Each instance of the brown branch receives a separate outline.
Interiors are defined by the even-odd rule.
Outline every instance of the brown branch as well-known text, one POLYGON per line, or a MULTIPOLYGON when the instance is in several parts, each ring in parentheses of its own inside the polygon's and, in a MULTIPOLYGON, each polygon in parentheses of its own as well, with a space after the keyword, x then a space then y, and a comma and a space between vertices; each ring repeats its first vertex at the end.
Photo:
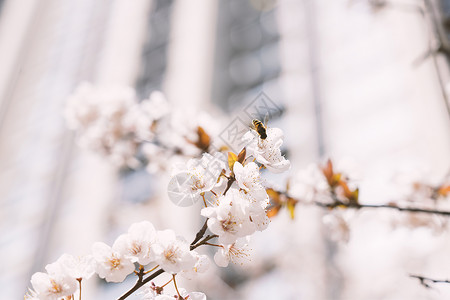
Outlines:
POLYGON ((223 194, 224 195, 226 195, 227 191, 229 190, 236 179, 235 179, 234 175, 233 175, 229 177, 226 188, 223 194))
POLYGON ((208 218, 207 218, 204 223, 202 227, 197 233, 192 243, 190 244, 191 246, 198 242, 204 235, 207 229, 207 226, 208 218))
POLYGON ((218 237, 218 235, 209 235, 207 236, 202 240, 196 244, 191 244, 190 249, 191 251, 202 245, 206 245, 208 244, 207 242, 212 239, 218 237))
POLYGON ((368 204, 350 203, 345 203, 340 201, 336 201, 332 203, 325 203, 316 201, 315 204, 319 206, 332 209, 338 207, 352 208, 356 209, 369 208, 383 208, 392 209, 400 211, 413 212, 422 213, 435 214, 447 216, 450 216, 450 211, 445 211, 430 209, 426 209, 410 207, 401 207, 391 204, 372 205, 368 204))
POLYGON ((448 280, 440 280, 426 277, 419 275, 414 275, 410 274, 409 276, 412 278, 415 278, 419 280, 421 284, 422 285, 427 288, 431 288, 430 284, 428 283, 450 283, 450 281, 448 280))
POLYGON ((138 279, 134 286, 128 291, 119 298, 117 299, 119 300, 123 300, 127 298, 144 285, 150 281, 165 272, 163 271, 165 270, 161 269, 157 270, 157 271, 144 279, 142 273, 143 275, 143 268, 139 271, 138 275, 138 279))

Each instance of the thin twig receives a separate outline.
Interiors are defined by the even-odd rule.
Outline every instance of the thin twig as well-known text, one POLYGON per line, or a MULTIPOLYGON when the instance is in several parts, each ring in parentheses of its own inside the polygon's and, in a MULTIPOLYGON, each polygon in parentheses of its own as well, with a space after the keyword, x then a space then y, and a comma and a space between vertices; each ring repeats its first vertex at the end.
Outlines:
POLYGON ((82 283, 81 285, 82 278, 78 278, 77 280, 79 283, 79 300, 83 299, 82 298, 81 296, 82 288, 82 283))
POLYGON ((207 236, 202 240, 196 244, 191 244, 190 249, 191 251, 202 245, 206 245, 208 244, 207 242, 212 239, 218 237, 218 235, 209 235, 207 236))
POLYGON ((178 295, 179 299, 184 300, 184 299, 181 295, 178 289, 175 277, 177 276, 174 274, 173 275, 173 280, 174 286, 178 295))
POLYGON ((155 278, 165 272, 163 271, 165 270, 161 269, 157 270, 157 271, 146 278, 144 280, 143 278, 143 269, 139 269, 142 270, 138 274, 138 279, 135 285, 128 291, 119 298, 117 299, 119 300, 123 300, 130 296, 131 295, 140 288, 148 282, 155 278))
POLYGON ((414 278, 418 279, 423 286, 427 288, 431 288, 430 284, 426 282, 437 283, 450 283, 450 280, 440 280, 426 277, 419 275, 415 275, 411 274, 409 276, 412 278, 414 278))
POLYGON ((231 187, 234 181, 236 180, 234 176, 230 176, 232 177, 229 177, 225 191, 224 190, 223 195, 226 195, 227 192, 231 187))
POLYGON ((192 246, 193 245, 197 243, 204 235, 207 229, 207 225, 208 219, 206 219, 205 222, 202 227, 197 233, 194 240, 193 241, 190 245, 192 246))
POLYGON ((350 203, 345 203, 340 201, 331 203, 325 203, 316 201, 315 204, 319 206, 332 209, 338 207, 352 208, 356 209, 369 208, 383 208, 394 209, 400 211, 413 212, 422 213, 435 214, 447 216, 450 216, 450 211, 444 211, 431 209, 427 209, 408 207, 401 207, 391 204, 372 205, 368 204, 350 203))

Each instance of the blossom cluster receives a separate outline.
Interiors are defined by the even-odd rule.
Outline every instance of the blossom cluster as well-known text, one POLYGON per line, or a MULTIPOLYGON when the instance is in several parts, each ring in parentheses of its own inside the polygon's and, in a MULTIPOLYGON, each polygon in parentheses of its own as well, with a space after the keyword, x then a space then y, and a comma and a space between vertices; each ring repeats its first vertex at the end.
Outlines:
MULTIPOLYGON (((192 244, 170 230, 157 231, 149 221, 132 224, 127 233, 118 237, 112 246, 98 242, 93 245, 91 254, 79 257, 64 254, 56 262, 46 266, 46 272, 36 272, 31 279, 32 287, 25 299, 38 299, 71 300, 79 288, 81 293, 81 282, 95 274, 109 282, 122 282, 129 274, 134 273, 139 277, 137 283, 142 282, 144 274, 157 275, 159 271, 172 274, 177 295, 168 294, 162 287, 152 282, 144 286, 141 299, 179 299, 203 300, 207 297, 202 293, 177 289, 174 276, 179 275, 190 279, 208 268, 209 258, 194 251, 198 246, 207 245, 216 247, 214 262, 221 267, 226 267, 231 262, 238 263, 248 258, 249 242, 251 235, 268 227, 271 218, 277 215, 282 208, 287 208, 292 219, 297 203, 314 204, 330 209, 323 217, 323 221, 330 231, 332 240, 348 241, 350 233, 349 220, 357 209, 368 207, 392 208, 409 211, 402 206, 411 204, 431 209, 436 208, 439 200, 450 197, 450 183, 448 179, 435 185, 425 181, 411 181, 403 197, 378 206, 360 204, 359 187, 342 172, 336 172, 330 159, 324 166, 312 165, 289 179, 284 191, 268 188, 261 175, 261 168, 276 174, 290 170, 290 162, 282 155, 283 133, 279 128, 265 127, 249 131, 241 138, 245 146, 239 154, 232 153, 226 146, 215 148, 213 144, 218 122, 210 115, 172 107, 161 92, 153 92, 148 99, 140 101, 131 88, 102 88, 83 83, 69 99, 65 115, 69 126, 77 132, 79 143, 83 146, 108 157, 118 165, 134 168, 144 162, 150 173, 173 170, 173 179, 169 185, 169 196, 177 205, 189 198, 189 203, 204 201, 200 215, 206 218, 205 224, 192 244), (205 237, 207 229, 211 233, 205 237)), ((416 226, 433 224, 426 215, 406 214, 407 222, 416 226)))
POLYGON ((187 174, 187 178, 176 192, 174 197, 187 196, 194 200, 198 200, 203 198, 205 206, 201 211, 201 215, 208 219, 207 224, 209 230, 218 237, 218 250, 214 257, 216 264, 223 267, 227 266, 230 261, 238 262, 247 257, 248 239, 254 232, 266 229, 270 221, 266 211, 269 204, 269 197, 263 184, 260 169, 264 167, 273 172, 278 173, 288 170, 291 162, 281 155, 281 148, 283 135, 281 130, 276 128, 267 128, 267 137, 263 140, 255 131, 244 135, 243 140, 247 142, 247 146, 237 155, 232 152, 228 152, 228 159, 219 151, 213 155, 206 153, 199 159, 192 159, 186 163, 186 167, 177 171, 174 175, 187 174))
MULTIPOLYGON (((91 254, 80 257, 74 257, 68 254, 63 254, 56 262, 46 266, 46 273, 38 272, 32 276, 31 281, 33 288, 25 299, 56 300, 73 295, 77 290, 83 279, 87 280, 95 273, 108 282, 121 282, 136 269, 135 263, 142 267, 148 266, 153 268, 157 265, 169 274, 179 274, 187 278, 192 278, 195 274, 206 271, 209 262, 207 256, 198 254, 195 250, 190 250, 190 245, 185 239, 176 235, 171 229, 158 231, 147 220, 139 223, 135 223, 130 226, 128 233, 120 235, 115 241, 112 247, 99 241, 93 245, 91 254)), ((144 299, 150 299, 147 294, 144 299)), ((170 299, 168 298, 155 298, 159 299, 170 299)))
POLYGON ((153 91, 147 99, 139 100, 133 88, 114 86, 94 86, 88 83, 82 83, 68 99, 65 111, 65 116, 68 126, 76 132, 79 144, 83 147, 108 158, 117 166, 136 168, 142 163, 141 157, 145 158, 145 163, 149 172, 154 173, 160 171, 177 162, 179 156, 193 157, 197 156, 208 148, 212 142, 210 137, 217 129, 217 120, 208 114, 191 111, 171 106, 161 91, 153 91), (208 127, 209 134, 203 129, 208 127))
MULTIPOLYGON (((229 151, 227 157, 219 151, 212 155, 205 152, 201 158, 190 160, 173 175, 181 173, 188 175, 187 179, 177 192, 179 196, 185 196, 195 200, 203 199, 205 207, 201 211, 201 215, 207 218, 207 227, 212 234, 196 244, 190 244, 183 238, 178 236, 171 230, 157 231, 149 221, 132 224, 127 233, 119 236, 111 246, 99 241, 93 245, 91 254, 77 258, 67 254, 62 255, 55 263, 46 266, 46 273, 40 272, 33 274, 31 281, 33 288, 27 295, 27 299, 55 300, 72 297, 83 279, 89 279, 94 273, 109 282, 121 282, 130 274, 136 272, 136 265, 142 270, 147 267, 154 271, 157 267, 173 275, 178 274, 189 279, 207 269, 209 262, 207 256, 198 254, 192 247, 200 245, 213 238, 217 238, 217 244, 208 244, 219 247, 213 259, 218 266, 226 267, 230 261, 237 262, 248 257, 248 239, 254 232, 266 229, 270 221, 266 211, 269 204, 269 197, 264 186, 260 170, 264 168, 277 173, 290 169, 290 163, 281 155, 282 133, 280 129, 268 128, 266 140, 257 135, 245 136, 249 151, 245 148, 237 155, 229 151)), ((189 293, 183 292, 175 297, 163 293, 163 289, 152 285, 147 287, 142 299, 176 299, 187 296, 191 299, 206 299, 202 293, 189 293)))
POLYGON ((193 203, 203 199, 200 215, 206 218, 205 224, 191 244, 171 230, 158 230, 148 221, 132 224, 127 233, 119 236, 111 246, 101 242, 94 243, 90 254, 78 258, 65 253, 55 262, 46 266, 46 272, 36 272, 31 279, 31 288, 25 299, 58 300, 74 299, 75 292, 81 294, 81 281, 90 279, 94 273, 108 282, 122 282, 130 274, 138 275, 138 288, 163 272, 173 275, 173 280, 177 295, 168 294, 160 287, 151 282, 145 286, 142 299, 207 299, 203 293, 188 293, 182 289, 178 289, 175 280, 177 274, 189 279, 209 268, 208 256, 198 254, 195 249, 202 245, 214 246, 218 249, 213 258, 218 266, 225 267, 231 262, 237 262, 248 257, 249 239, 254 232, 266 230, 270 222, 268 214, 269 197, 261 175, 261 168, 274 173, 280 173, 290 169, 290 162, 282 154, 283 132, 277 128, 264 127, 264 136, 255 130, 249 130, 241 139, 246 145, 237 155, 225 147, 214 148, 213 141, 216 121, 210 116, 196 113, 194 118, 185 110, 179 110, 170 106, 161 92, 153 92, 147 100, 139 101, 131 88, 96 87, 83 83, 69 99, 65 114, 69 126, 76 131, 80 145, 106 156, 118 165, 134 168, 144 161, 149 172, 166 171, 171 164, 176 183, 168 186, 169 198, 183 201, 188 198, 193 203))

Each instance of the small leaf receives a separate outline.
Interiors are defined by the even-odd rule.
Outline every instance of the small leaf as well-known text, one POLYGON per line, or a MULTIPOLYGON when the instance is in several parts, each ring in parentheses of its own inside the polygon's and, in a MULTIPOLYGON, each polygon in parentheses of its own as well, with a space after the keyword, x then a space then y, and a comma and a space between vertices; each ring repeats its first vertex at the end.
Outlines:
POLYGON ((346 182, 344 181, 340 181, 339 184, 342 188, 344 197, 348 199, 350 204, 358 204, 359 190, 357 187, 354 191, 351 191, 346 182))
POLYGON ((450 184, 448 185, 442 185, 438 190, 438 194, 444 197, 445 197, 450 194, 450 184))
POLYGON ((330 159, 328 159, 325 167, 321 168, 322 170, 322 172, 325 177, 330 185, 331 179, 333 175, 333 168, 332 163, 330 159))
POLYGON ((290 215, 291 219, 294 219, 295 215, 295 207, 298 202, 298 200, 294 199, 295 198, 288 197, 286 205, 290 215))
POLYGON ((326 165, 326 166, 322 168, 322 172, 325 177, 327 181, 329 186, 333 188, 337 186, 338 185, 341 178, 341 174, 339 173, 334 173, 332 161, 329 158, 326 165))
POLYGON ((267 188, 266 191, 269 197, 272 201, 274 203, 278 205, 281 205, 282 203, 281 196, 280 198, 280 193, 270 188, 267 188))
POLYGON ((231 171, 233 171, 233 168, 234 164, 237 160, 237 155, 232 152, 228 152, 228 164, 231 171))
POLYGON ((210 147, 211 139, 210 137, 201 126, 198 126, 197 129, 198 140, 196 144, 197 147, 202 150, 205 151, 210 147))
POLYGON ((275 217, 279 212, 281 208, 281 205, 275 205, 271 207, 266 211, 266 215, 270 218, 275 217))
POLYGON ((237 161, 242 164, 244 163, 246 155, 246 148, 244 147, 238 155, 237 161))

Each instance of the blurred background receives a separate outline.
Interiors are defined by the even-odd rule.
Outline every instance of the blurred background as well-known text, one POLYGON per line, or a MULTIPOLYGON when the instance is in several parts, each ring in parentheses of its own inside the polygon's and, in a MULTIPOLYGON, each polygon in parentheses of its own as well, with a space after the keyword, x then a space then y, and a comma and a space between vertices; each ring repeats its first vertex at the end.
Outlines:
MULTIPOLYGON (((142 169, 121 171, 104 159, 77 146, 74 133, 68 130, 63 117, 65 101, 79 83, 85 81, 100 85, 124 85, 134 87, 142 100, 153 90, 162 90, 173 105, 206 110, 214 107, 230 119, 262 91, 283 109, 284 115, 268 124, 283 129, 293 173, 323 158, 351 159, 368 184, 361 186, 361 201, 385 203, 391 200, 383 197, 383 185, 394 171, 417 172, 430 178, 443 178, 450 167, 449 73, 450 35, 450 0, 218 0, 198 1, 176 0, 2 0, 0 4, 0 187, 0 292, 2 299, 22 299, 32 275, 66 252, 78 255, 89 252, 94 241, 111 242, 133 222, 148 219, 159 229, 173 228, 190 240, 202 223, 194 208, 181 209, 167 200, 165 183, 142 169)), ((189 289, 204 291, 210 299, 442 299, 450 296, 450 285, 427 290, 408 275, 412 272, 439 278, 450 278, 450 240, 445 219, 439 231, 424 227, 414 229, 391 225, 402 216, 389 212, 360 212, 354 219, 349 243, 334 242, 322 225, 322 209, 298 207, 295 221, 282 213, 274 219, 268 230, 256 235, 251 265, 244 268, 213 269, 206 277, 182 284, 189 289)), ((93 278, 84 290, 84 299, 114 299, 133 284, 134 277, 121 285, 108 284, 93 278)))

